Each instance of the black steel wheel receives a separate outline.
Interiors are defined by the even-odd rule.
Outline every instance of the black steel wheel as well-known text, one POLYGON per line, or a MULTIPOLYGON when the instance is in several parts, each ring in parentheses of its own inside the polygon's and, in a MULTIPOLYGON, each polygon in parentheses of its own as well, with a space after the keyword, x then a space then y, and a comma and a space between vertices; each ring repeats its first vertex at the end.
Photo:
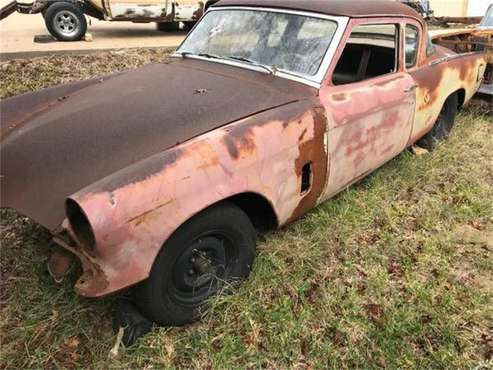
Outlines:
POLYGON ((58 2, 49 6, 47 10, 43 14, 46 26, 51 35, 55 37, 57 40, 64 41, 77 41, 83 38, 87 30, 87 23, 84 14, 81 9, 72 3, 64 2, 58 2))
POLYGON ((455 92, 447 98, 437 119, 432 129, 427 134, 417 141, 417 145, 428 150, 433 150, 439 143, 447 138, 453 127, 458 107, 458 96, 455 92))
POLYGON ((181 226, 163 246, 154 264, 149 278, 138 286, 135 291, 136 303, 150 319, 162 325, 184 325, 199 318, 208 299, 222 289, 224 285, 247 278, 255 256, 255 243, 256 237, 254 228, 248 217, 241 209, 230 203, 222 203, 203 211, 181 226))

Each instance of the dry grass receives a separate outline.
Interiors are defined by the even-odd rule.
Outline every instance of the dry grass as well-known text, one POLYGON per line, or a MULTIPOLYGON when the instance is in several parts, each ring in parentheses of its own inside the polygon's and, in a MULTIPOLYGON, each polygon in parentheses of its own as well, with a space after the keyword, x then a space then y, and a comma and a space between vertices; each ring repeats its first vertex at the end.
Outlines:
MULTIPOLYGON (((315 210, 291 227, 262 236, 252 277, 233 294, 215 299, 209 312, 200 323, 181 328, 157 328, 115 360, 106 360, 114 338, 110 328, 110 299, 94 300, 80 298, 71 291, 78 272, 60 286, 54 284, 44 271, 44 263, 53 245, 47 232, 27 219, 7 210, 1 210, 1 302, 0 321, 1 335, 0 362, 3 367, 114 367, 134 368, 165 367, 227 368, 231 367, 434 368, 493 366, 493 126, 490 112, 478 112, 469 109, 459 115, 452 137, 434 152, 420 156, 405 152, 371 176, 315 210)), ((132 51, 77 57, 46 58, 2 64, 0 92, 4 97, 64 81, 108 73, 164 59, 163 51, 132 51)))

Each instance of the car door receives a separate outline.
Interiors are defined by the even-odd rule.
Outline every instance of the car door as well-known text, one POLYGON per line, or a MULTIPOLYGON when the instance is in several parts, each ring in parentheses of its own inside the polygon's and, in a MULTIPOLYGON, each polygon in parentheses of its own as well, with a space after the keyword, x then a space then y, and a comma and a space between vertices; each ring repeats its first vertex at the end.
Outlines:
POLYGON ((334 59, 320 92, 322 102, 326 109, 328 118, 327 145, 329 165, 329 174, 322 199, 326 199, 377 168, 401 152, 406 146, 411 132, 415 106, 415 85, 413 79, 403 68, 402 38, 400 30, 402 26, 399 19, 380 18, 370 22, 362 20, 352 20, 349 24, 339 50, 334 59))

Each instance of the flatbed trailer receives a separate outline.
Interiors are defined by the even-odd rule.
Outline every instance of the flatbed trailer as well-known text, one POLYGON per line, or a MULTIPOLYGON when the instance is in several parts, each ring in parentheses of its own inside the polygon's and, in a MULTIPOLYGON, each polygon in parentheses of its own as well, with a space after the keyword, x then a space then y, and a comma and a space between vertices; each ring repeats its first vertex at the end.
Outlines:
POLYGON ((40 13, 44 18, 47 29, 55 38, 61 41, 75 41, 83 39, 87 29, 86 15, 88 16, 107 21, 127 21, 137 23, 155 22, 159 31, 175 31, 179 29, 180 22, 189 30, 201 16, 207 8, 218 0, 95 0, 35 0, 30 3, 20 3, 15 0, 0 9, 0 21, 15 12, 26 14, 35 14, 40 13))

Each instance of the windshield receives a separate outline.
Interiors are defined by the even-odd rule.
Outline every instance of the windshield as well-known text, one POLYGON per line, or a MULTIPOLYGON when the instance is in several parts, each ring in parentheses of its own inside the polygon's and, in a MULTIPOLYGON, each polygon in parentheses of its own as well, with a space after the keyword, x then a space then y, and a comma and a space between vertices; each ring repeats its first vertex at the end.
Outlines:
POLYGON ((304 76, 313 76, 317 73, 337 28, 337 23, 331 20, 300 15, 260 10, 221 9, 208 12, 190 34, 179 49, 178 53, 201 55, 205 57, 228 59, 265 67, 272 71, 281 70, 304 76))
POLYGON ((491 5, 490 5, 480 25, 482 27, 493 27, 493 6, 491 5))

